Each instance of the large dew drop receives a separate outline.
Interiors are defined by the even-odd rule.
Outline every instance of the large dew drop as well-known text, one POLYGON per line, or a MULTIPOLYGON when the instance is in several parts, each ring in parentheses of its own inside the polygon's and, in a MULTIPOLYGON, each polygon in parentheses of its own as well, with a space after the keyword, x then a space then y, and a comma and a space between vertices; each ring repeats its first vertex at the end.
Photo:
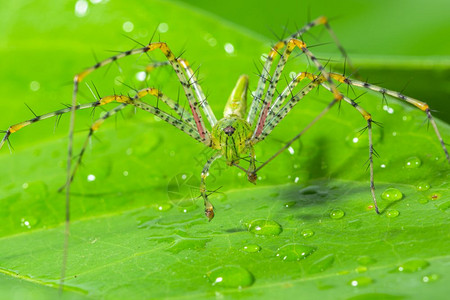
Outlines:
POLYGON ((407 168, 411 169, 412 168, 416 168, 420 167, 422 162, 421 161, 419 157, 413 156, 414 157, 409 157, 405 162, 404 166, 407 168))
POLYGON ((248 226, 248 230, 256 235, 263 236, 274 236, 278 235, 282 232, 282 228, 281 225, 276 222, 272 220, 260 219, 251 222, 248 226))
POLYGON ((388 188, 381 194, 382 199, 390 201, 394 201, 401 200, 403 197, 403 195, 400 190, 399 190, 395 188, 388 188))
POLYGON ((340 209, 333 209, 330 213, 330 215, 329 213, 330 218, 335 219, 341 219, 345 215, 344 211, 343 211, 340 209))
POLYGON ((276 256, 280 258, 284 261, 294 261, 304 259, 312 254, 316 249, 316 248, 311 246, 295 243, 291 243, 293 244, 288 244, 279 248, 277 251, 276 256))
POLYGON ((405 262, 397 267, 397 271, 407 273, 411 273, 419 271, 424 269, 428 267, 429 266, 429 262, 419 259, 416 259, 405 262))
POLYGON ((222 266, 214 269, 208 272, 207 276, 209 280, 213 286, 233 288, 240 288, 247 287, 253 284, 254 278, 252 274, 246 269, 239 266, 230 265, 228 266, 222 266))
POLYGON ((242 249, 244 252, 255 253, 260 251, 261 249, 261 247, 259 245, 255 244, 247 244, 249 245, 245 245, 242 249))

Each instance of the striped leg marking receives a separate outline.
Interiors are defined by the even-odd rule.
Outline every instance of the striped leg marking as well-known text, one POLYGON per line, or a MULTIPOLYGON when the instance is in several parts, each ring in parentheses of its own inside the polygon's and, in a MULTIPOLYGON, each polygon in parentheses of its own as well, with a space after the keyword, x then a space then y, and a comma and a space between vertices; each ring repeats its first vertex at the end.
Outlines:
POLYGON ((209 174, 209 170, 211 166, 214 161, 222 156, 220 152, 216 152, 211 158, 210 157, 204 166, 201 175, 201 180, 200 189, 201 195, 204 200, 205 212, 205 214, 209 221, 211 221, 214 217, 214 208, 210 201, 207 198, 206 179, 209 174))
MULTIPOLYGON (((281 49, 288 44, 290 40, 295 39, 301 39, 301 36, 312 28, 317 26, 324 25, 330 35, 333 39, 339 50, 354 71, 355 69, 348 58, 348 56, 334 32, 330 27, 327 17, 322 16, 309 23, 302 28, 285 39, 279 42, 273 46, 263 66, 260 77, 257 87, 247 118, 247 122, 252 126, 257 113, 260 108, 263 94, 267 81, 270 77, 270 71, 275 55, 278 54, 281 49)), ((317 63, 313 60, 316 65, 317 67, 317 63)), ((268 81, 271 82, 272 80, 268 81)))

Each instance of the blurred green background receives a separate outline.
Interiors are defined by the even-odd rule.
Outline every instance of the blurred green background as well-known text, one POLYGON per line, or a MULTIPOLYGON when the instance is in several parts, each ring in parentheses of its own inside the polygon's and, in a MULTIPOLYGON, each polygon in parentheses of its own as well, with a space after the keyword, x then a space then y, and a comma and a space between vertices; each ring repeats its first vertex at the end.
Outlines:
MULTIPOLYGON (((139 297, 210 297, 217 296, 252 297, 306 294, 328 299, 359 297, 363 299, 426 297, 431 291, 437 299, 446 288, 448 254, 448 168, 437 140, 423 125, 424 114, 392 101, 393 116, 383 110, 379 96, 366 95, 361 102, 385 127, 376 129, 377 149, 382 157, 375 164, 377 193, 390 186, 400 187, 407 197, 398 203, 381 202, 383 208, 396 208, 401 216, 393 220, 366 210, 371 201, 363 165, 367 157, 366 145, 347 145, 365 123, 352 108, 343 105, 339 113, 335 109, 303 139, 292 146, 296 155, 285 153, 261 172, 257 187, 250 185, 237 170, 218 163, 208 182, 211 189, 223 187, 213 200, 218 209, 218 218, 208 225, 203 217, 201 201, 191 201, 192 206, 183 207, 179 197, 197 197, 199 190, 189 191, 190 186, 198 186, 198 175, 210 152, 177 130, 143 113, 129 109, 103 127, 88 149, 84 163, 73 185, 72 209, 73 228, 68 268, 69 297, 119 298, 124 295, 139 297), (220 264, 240 264, 255 274, 255 285, 249 289, 221 289, 210 284, 206 274, 220 264), (318 245, 318 251, 307 261, 282 263, 274 254, 280 243, 300 243, 318 245), (284 226, 281 236, 258 238, 247 231, 246 222, 256 218, 275 219, 284 226), (427 259, 432 265, 419 273, 401 274, 389 272, 409 259, 427 259), (239 250, 243 244, 255 242, 264 246, 262 251, 251 257, 239 250), (375 278, 367 288, 354 288, 346 283, 358 276, 375 278), (422 167, 405 170, 404 161, 417 154, 422 160, 422 167), (345 209, 346 217, 335 222, 327 216, 334 207, 345 209), (377 262, 368 267, 356 262, 356 257, 369 253, 377 262), (422 179, 431 182, 432 190, 424 192, 417 191, 416 186, 422 179), (303 240, 300 230, 310 227, 317 233, 309 240, 303 240), (427 286, 421 278, 435 274, 441 278, 427 286), (320 275, 308 273, 311 268, 325 269, 320 275), (193 181, 178 181, 184 174, 193 181), (161 213, 159 207, 174 208, 161 213), (94 173, 96 181, 85 180, 94 173), (430 195, 441 195, 437 202, 430 195)), ((200 66, 201 83, 218 118, 237 77, 245 72, 251 76, 251 89, 255 88, 257 79, 255 65, 279 34, 292 32, 312 18, 325 15, 364 79, 399 91, 430 103, 438 118, 448 120, 449 79, 450 75, 449 1, 225 1, 4 1, 0 1, 0 129, 33 116, 24 103, 40 114, 59 109, 71 101, 72 81, 74 74, 117 52, 141 46, 127 37, 146 44, 156 29, 154 40, 166 41, 176 53, 181 53, 196 67, 200 66), (227 43, 234 45, 235 52, 229 55, 224 48, 227 43)), ((57 190, 64 180, 68 118, 64 117, 56 129, 53 121, 41 122, 10 137, 16 152, 11 156, 5 146, 0 154, 1 246, 1 293, 9 298, 43 297, 55 296, 60 269, 64 202, 57 190)), ((101 96, 133 92, 121 83, 140 88, 146 85, 135 77, 148 63, 147 56, 130 58, 89 76, 85 83, 96 87, 101 96)), ((330 101, 329 95, 322 90, 297 107, 256 151, 260 157, 267 157, 294 135, 330 101)), ((177 98, 178 83, 170 70, 162 69, 150 74, 150 84, 177 98)), ((333 68, 340 71, 344 62, 333 43, 312 48, 318 57, 333 60, 333 68)), ((80 146, 92 120, 91 111, 77 113, 76 151, 80 146)), ((309 46, 331 41, 325 30, 317 28, 304 37, 309 46)), ((84 83, 80 90, 79 102, 92 102, 95 98, 84 83)), ((309 68, 301 57, 289 64, 288 71, 301 71, 309 68)), ((439 122, 444 138, 449 138, 448 125, 439 122)), ((163 56, 156 53, 152 60, 162 60, 163 56)))

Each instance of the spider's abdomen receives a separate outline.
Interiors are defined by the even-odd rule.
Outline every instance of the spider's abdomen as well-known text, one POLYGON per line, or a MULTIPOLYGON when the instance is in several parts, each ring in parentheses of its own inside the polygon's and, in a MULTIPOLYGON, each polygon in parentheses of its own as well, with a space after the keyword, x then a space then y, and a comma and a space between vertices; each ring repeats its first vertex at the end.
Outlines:
POLYGON ((247 142, 252 137, 252 131, 250 126, 244 119, 231 115, 233 116, 226 117, 218 121, 212 130, 212 148, 215 149, 220 150, 222 154, 226 159, 228 165, 232 165, 234 163, 238 163, 240 158, 249 151, 247 142))

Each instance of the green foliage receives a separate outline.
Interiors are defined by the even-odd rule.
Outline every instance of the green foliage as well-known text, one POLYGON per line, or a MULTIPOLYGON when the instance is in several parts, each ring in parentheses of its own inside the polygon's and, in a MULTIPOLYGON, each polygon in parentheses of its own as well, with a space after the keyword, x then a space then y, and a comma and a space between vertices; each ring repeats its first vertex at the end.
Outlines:
MULTIPOLYGON (((221 188, 210 197, 216 208, 216 218, 209 224, 204 216, 201 199, 197 199, 200 171, 211 152, 178 130, 143 113, 126 110, 123 118, 104 124, 90 147, 72 188, 72 219, 65 296, 69 298, 202 298, 218 296, 248 298, 299 297, 329 299, 368 299, 443 298, 448 284, 449 242, 449 168, 437 138, 423 125, 424 113, 389 98, 387 111, 378 95, 369 93, 358 100, 384 127, 374 127, 375 147, 381 157, 375 160, 376 191, 382 214, 377 216, 372 209, 368 178, 364 163, 367 159, 367 133, 357 133, 366 124, 359 114, 346 104, 334 109, 286 152, 260 171, 257 187, 248 183, 243 173, 221 161, 214 165, 207 183, 210 190, 221 188)), ((209 95, 209 101, 218 117, 240 73, 249 73, 252 89, 257 83, 253 61, 268 51, 269 39, 191 7, 177 3, 156 1, 120 4, 113 1, 89 6, 89 13, 81 19, 73 15, 73 3, 17 2, 2 3, 0 83, 2 92, 1 129, 33 116, 21 103, 26 102, 39 114, 57 109, 70 101, 72 76, 92 64, 91 49, 129 50, 135 43, 120 36, 124 22, 130 21, 135 25, 130 37, 146 43, 159 22, 167 23, 170 30, 160 36, 178 53, 188 50, 182 55, 197 67, 201 63, 202 86, 209 95), (222 49, 227 42, 233 44, 235 51, 231 56, 222 49), (40 90, 29 89, 32 80, 40 83, 40 90)), ((0 237, 0 294, 2 298, 56 298, 62 258, 64 197, 55 191, 64 183, 65 172, 67 116, 52 136, 53 121, 42 121, 11 136, 16 152, 10 156, 5 146, 0 155, 0 237)), ((314 118, 332 98, 322 89, 301 102, 267 140, 256 147, 257 158, 263 162, 314 118)), ((106 74, 100 70, 86 80, 92 86, 91 79, 102 96, 117 92, 128 93, 130 89, 114 82, 118 78, 129 85, 143 85, 133 78, 145 65, 146 58, 135 57, 120 63, 123 73, 114 65, 106 74)), ((334 22, 338 36, 348 48, 369 47, 355 32, 378 20, 379 13, 373 18, 365 6, 356 15, 365 25, 347 24, 345 16, 334 22)), ((370 62, 381 70, 383 60, 392 61, 390 54, 415 54, 416 48, 434 54, 443 54, 434 48, 406 47, 404 41, 389 52, 382 52, 386 47, 378 42, 365 57, 362 50, 355 61, 361 68, 376 53, 385 53, 384 58, 370 62)), ((179 85, 169 69, 153 71, 150 82, 176 99, 179 85)), ((88 112, 78 112, 77 119, 76 150, 80 147, 92 118, 88 112)), ((331 45, 312 49, 320 57, 340 59, 331 45)), ((301 56, 289 65, 290 70, 302 71, 309 67, 301 56)), ((438 121, 444 140, 450 140, 450 126, 438 121)), ((88 89, 83 86, 80 102, 94 101, 88 89)), ((446 72, 440 57, 425 58, 446 72)), ((429 17, 430 23, 425 35, 431 34, 438 18, 429 17)), ((402 57, 405 66, 414 65, 416 59, 402 57)), ((417 33, 401 31, 403 37, 417 38, 417 33)), ((112 54, 101 52, 100 60, 112 54)), ((383 11, 389 16, 393 13, 384 7, 383 11)), ((278 18, 285 10, 278 8, 278 18)), ((302 12, 299 24, 306 18, 302 12)), ((389 25, 378 30, 382 34, 389 25)))

